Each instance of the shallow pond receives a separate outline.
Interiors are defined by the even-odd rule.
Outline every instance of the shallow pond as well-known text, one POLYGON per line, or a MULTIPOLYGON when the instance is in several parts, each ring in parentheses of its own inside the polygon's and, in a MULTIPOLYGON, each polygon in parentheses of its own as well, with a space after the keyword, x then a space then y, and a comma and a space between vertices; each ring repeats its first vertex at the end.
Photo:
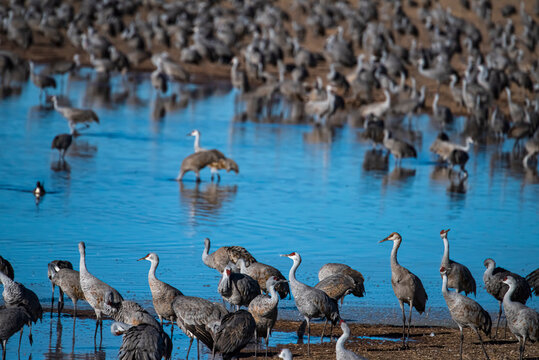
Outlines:
MULTIPOLYGON (((483 259, 493 257, 499 265, 524 275, 539 266, 539 178, 536 172, 523 169, 520 160, 511 158, 512 141, 501 145, 475 145, 468 164, 469 178, 459 189, 455 182, 452 189, 444 169, 437 169, 429 147, 438 132, 425 115, 412 119, 413 127, 422 132, 416 144, 419 159, 406 159, 399 170, 390 157, 388 169, 372 170, 371 144, 357 140, 360 130, 347 126, 336 131, 331 144, 307 141, 312 126, 233 122, 235 93, 224 84, 185 86, 182 92, 191 94, 187 102, 157 120, 148 78, 144 78, 135 95, 118 105, 105 104, 90 91, 86 81, 69 81, 66 92, 74 107, 93 107, 101 121, 80 133, 62 164, 50 146, 54 135, 70 131, 60 113, 38 107, 38 91, 29 81, 21 95, 0 100, 0 219, 0 254, 12 262, 17 280, 34 290, 46 305, 50 302, 50 284, 46 275, 47 263, 55 259, 68 259, 78 268, 78 241, 86 241, 88 270, 130 298, 151 309, 151 296, 146 278, 150 263, 136 261, 152 250, 160 256, 158 276, 186 293, 218 301, 217 284, 221 275, 201 263, 204 237, 212 239, 212 249, 226 245, 243 245, 260 261, 271 264, 287 274, 292 262, 278 255, 298 251, 304 260, 298 271, 298 278, 314 286, 319 268, 327 262, 345 262, 363 273, 367 295, 362 299, 347 297, 342 308, 343 316, 352 321, 399 324, 401 314, 391 288, 389 260, 392 244, 377 242, 396 230, 404 237, 398 260, 421 278, 429 295, 427 316, 414 314, 414 322, 432 324, 448 321, 448 313, 440 292, 441 282, 438 271, 443 248, 439 230, 450 227, 451 257, 470 268, 478 284, 477 300, 494 315, 499 305, 482 287, 483 259), (202 171, 202 183, 196 184, 192 172, 180 183, 174 181, 182 159, 193 151, 193 139, 185 135, 195 128, 200 130, 202 147, 219 149, 239 164, 240 174, 222 173, 220 184, 211 183, 209 170, 202 171), (44 181, 48 193, 37 206, 31 191, 37 180, 44 181)), ((35 346, 23 341, 22 358, 55 358, 56 318, 48 318, 34 329, 35 346)), ((62 318, 65 358, 84 358, 94 351, 90 338, 95 323, 90 319, 77 322, 77 341, 71 350, 71 317, 62 318)), ((105 321, 103 358, 115 358, 121 340, 112 336, 105 321)), ((298 319, 292 300, 281 301, 282 316, 298 319)), ((187 338, 177 330, 174 345, 186 350, 187 338)), ((464 120, 459 118, 449 132, 453 139, 462 129, 464 120)), ((16 336, 8 343, 9 356, 16 356, 16 336)), ((121 85, 116 80, 111 91, 121 92, 121 85)), ((538 309, 539 303, 536 298, 528 304, 538 309)))

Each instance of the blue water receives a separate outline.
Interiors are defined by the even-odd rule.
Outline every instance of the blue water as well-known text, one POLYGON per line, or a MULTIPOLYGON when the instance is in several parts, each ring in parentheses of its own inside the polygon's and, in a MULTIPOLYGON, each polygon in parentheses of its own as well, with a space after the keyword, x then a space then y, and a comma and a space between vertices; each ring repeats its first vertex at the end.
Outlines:
MULTIPOLYGON (((92 107, 100 117, 100 124, 94 124, 75 140, 66 157, 66 164, 58 164, 58 152, 49 148, 54 135, 70 131, 60 113, 39 108, 38 90, 29 82, 20 96, 0 100, 0 254, 11 261, 18 280, 36 292, 44 303, 50 303, 50 285, 46 275, 47 263, 55 259, 68 259, 78 268, 78 241, 86 241, 88 270, 129 298, 151 308, 151 296, 146 278, 150 263, 135 261, 152 251, 161 257, 157 276, 188 294, 218 301, 217 284, 221 275, 201 263, 204 237, 212 239, 212 250, 223 245, 243 245, 261 262, 272 264, 287 275, 291 261, 278 255, 298 251, 303 259, 297 278, 314 286, 319 268, 327 262, 345 262, 363 273, 367 292, 365 299, 346 297, 342 313, 351 321, 400 323, 400 312, 390 284, 390 243, 377 243, 395 230, 404 237, 398 260, 421 278, 429 295, 426 316, 414 315, 414 322, 429 323, 449 316, 440 292, 441 282, 438 271, 443 248, 438 231, 450 227, 451 258, 469 266, 478 284, 477 301, 494 314, 499 304, 482 288, 483 260, 491 256, 501 266, 523 275, 538 267, 539 249, 539 177, 536 172, 523 169, 519 160, 510 161, 511 141, 503 145, 476 145, 467 166, 469 173, 465 194, 448 191, 449 181, 436 170, 433 156, 428 149, 438 132, 425 114, 414 119, 413 126, 421 132, 417 159, 405 159, 402 164, 404 171, 396 168, 391 157, 388 170, 364 170, 365 156, 372 146, 357 139, 358 129, 347 126, 337 131, 331 143, 308 143, 303 140, 311 126, 234 122, 234 93, 224 84, 185 86, 181 91, 192 94, 187 107, 167 113, 162 120, 152 120, 152 94, 147 77, 137 88, 138 104, 109 105, 88 95, 86 81, 70 81, 68 96, 74 107, 92 107), (222 173, 220 184, 211 184, 209 170, 202 171, 202 184, 196 184, 192 173, 187 174, 182 185, 175 181, 182 159, 193 151, 193 139, 185 135, 195 128, 200 130, 202 147, 219 149, 239 164, 240 174, 222 173), (31 192, 37 180, 44 181, 48 193, 37 206, 31 192)), ((21 354, 33 354, 33 359, 46 357, 48 337, 37 327, 33 337, 47 337, 30 348, 26 341, 21 354)), ((106 358, 114 357, 121 341, 111 336, 105 322, 106 358)), ((292 299, 281 301, 282 315, 297 320, 292 299)), ((461 117, 448 132, 456 140, 464 125, 461 117)), ((73 350, 81 356, 87 351, 84 337, 73 350)), ((10 355, 17 353, 15 336, 8 345, 10 355)), ((186 337, 178 332, 177 339, 185 350, 186 337)), ((537 310, 539 303, 536 298, 528 304, 537 310)), ((71 334, 71 322, 62 329, 71 334)), ((112 92, 121 90, 115 80, 112 92)), ((84 328, 76 334, 90 334, 84 328)), ((46 320, 44 329, 53 324, 46 320)))

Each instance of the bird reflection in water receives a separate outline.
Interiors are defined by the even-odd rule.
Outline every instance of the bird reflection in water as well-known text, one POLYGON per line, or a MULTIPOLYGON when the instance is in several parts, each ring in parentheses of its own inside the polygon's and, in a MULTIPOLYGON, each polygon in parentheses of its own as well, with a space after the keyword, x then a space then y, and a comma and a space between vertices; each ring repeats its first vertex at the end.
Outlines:
POLYGON ((392 183, 398 183, 406 181, 408 178, 413 177, 416 175, 416 169, 411 169, 403 168, 399 166, 396 166, 390 173, 384 176, 383 181, 383 185, 386 185, 392 183))
POLYGON ((64 159, 59 159, 57 160, 52 162, 50 168, 55 172, 64 172, 69 174, 71 170, 71 167, 68 162, 64 159))
POLYGON ((456 171, 449 170, 449 179, 450 183, 447 188, 447 192, 451 195, 452 194, 466 194, 467 190, 467 181, 468 175, 466 172, 460 173, 459 172, 457 176, 454 175, 456 171))
POLYGON ((303 134, 303 138, 306 143, 332 143, 335 133, 334 128, 329 126, 318 123, 315 123, 313 128, 311 132, 303 134))
POLYGON ((96 145, 91 145, 88 141, 80 140, 80 135, 73 143, 71 147, 69 152, 70 156, 84 158, 90 158, 94 157, 98 149, 96 145))
POLYGON ((225 201, 230 201, 236 194, 238 187, 237 185, 229 185, 223 186, 216 183, 209 183, 202 185, 199 183, 195 183, 194 187, 181 182, 179 183, 180 193, 180 199, 189 209, 190 220, 193 221, 200 216, 205 217, 209 215, 215 215, 222 206, 225 201))
POLYGON ((389 153, 382 150, 375 149, 371 149, 366 151, 364 156, 363 165, 363 169, 366 171, 388 171, 389 167, 388 163, 389 153))

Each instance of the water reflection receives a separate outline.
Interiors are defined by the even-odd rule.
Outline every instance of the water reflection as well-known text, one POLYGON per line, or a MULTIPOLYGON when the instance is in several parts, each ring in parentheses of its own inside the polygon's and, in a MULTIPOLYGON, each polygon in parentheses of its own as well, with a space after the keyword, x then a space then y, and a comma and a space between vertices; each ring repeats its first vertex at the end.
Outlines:
POLYGON ((310 143, 314 144, 319 143, 331 143, 333 140, 335 135, 335 131, 334 127, 324 125, 317 123, 315 123, 311 132, 303 134, 303 138, 306 143, 310 143))
POLYGON ((388 162, 389 156, 389 152, 383 150, 372 149, 365 151, 363 162, 363 169, 367 171, 388 171, 389 167, 388 162))
POLYGON ((229 201, 236 195, 238 187, 237 185, 221 185, 218 183, 209 183, 203 184, 199 183, 191 184, 180 182, 179 185, 181 203, 189 209, 188 214, 189 212, 190 223, 201 217, 207 218, 211 214, 213 218, 225 202, 229 201))
POLYGON ((459 174, 455 176, 455 171, 450 170, 448 171, 450 184, 447 188, 448 193, 453 194, 466 194, 467 190, 467 181, 468 177, 467 173, 461 173, 464 175, 460 176, 460 172, 459 174))
MULTIPOLYGON (((77 358, 106 359, 106 353, 104 348, 94 349, 94 352, 86 353, 75 353, 76 335, 75 328, 76 330, 76 317, 73 318, 73 325, 67 328, 67 334, 72 334, 69 340, 71 341, 70 352, 65 351, 65 345, 62 346, 64 325, 62 321, 64 317, 59 314, 55 322, 52 318, 50 319, 48 352, 44 352, 44 358, 47 359, 54 360, 73 359, 77 358), (53 329, 54 325, 56 325, 54 333, 53 329)), ((78 351, 80 351, 79 347, 78 351)))
POLYGON ((394 184, 396 184, 404 182, 410 178, 415 176, 416 175, 416 171, 415 169, 411 169, 403 168, 399 166, 396 166, 390 173, 384 176, 383 181, 383 185, 394 184))
POLYGON ((52 161, 50 166, 51 170, 58 173, 63 172, 67 173, 68 175, 71 171, 71 167, 68 162, 64 159, 57 159, 59 160, 52 161))

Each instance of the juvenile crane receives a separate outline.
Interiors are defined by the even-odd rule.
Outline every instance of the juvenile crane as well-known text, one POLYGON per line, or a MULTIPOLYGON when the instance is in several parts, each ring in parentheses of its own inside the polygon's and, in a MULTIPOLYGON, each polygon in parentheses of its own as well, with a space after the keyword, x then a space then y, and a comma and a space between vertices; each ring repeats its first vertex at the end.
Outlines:
POLYGON ((350 331, 349 327, 345 321, 341 319, 340 324, 343 333, 337 341, 336 346, 336 360, 365 360, 365 358, 360 356, 349 350, 344 347, 344 345, 348 339, 350 335, 350 331))
MULTIPOLYGON (((294 298, 295 304, 301 314, 307 323, 308 339, 308 355, 310 355, 310 321, 314 318, 325 318, 331 322, 335 326, 340 317, 337 303, 321 290, 312 287, 300 282, 296 278, 296 273, 297 269, 301 263, 301 257, 298 252, 294 252, 282 256, 287 257, 293 260, 293 265, 289 272, 289 282, 292 294, 294 298)), ((322 343, 325 326, 321 338, 322 343)))
POLYGON ((77 310, 77 304, 78 300, 85 300, 84 295, 80 283, 80 275, 79 271, 73 270, 70 262, 61 260, 56 260, 50 263, 49 262, 48 272, 52 287, 52 298, 51 303, 54 303, 54 287, 59 286, 58 314, 62 311, 64 304, 64 292, 71 299, 74 305, 74 319, 76 318, 77 310))
POLYGON ((493 296, 500 304, 496 328, 496 332, 495 336, 496 338, 502 311, 502 304, 505 294, 509 287, 502 282, 506 276, 512 276, 516 282, 514 293, 513 291, 511 300, 525 304, 528 298, 532 296, 530 287, 526 279, 503 268, 497 267, 495 261, 488 257, 484 262, 486 269, 484 273, 483 278, 487 292, 493 296))
POLYGON ((415 308, 420 314, 424 312, 428 297, 421 280, 407 269, 399 264, 397 260, 397 253, 402 241, 402 236, 395 231, 387 237, 379 242, 389 241, 393 241, 393 246, 391 254, 391 268, 392 276, 391 281, 394 292, 398 300, 402 312, 403 328, 402 346, 406 348, 406 343, 405 339, 409 337, 410 331, 410 326, 412 315, 412 308, 415 308), (408 331, 406 338, 405 337, 405 328, 406 318, 404 310, 404 303, 409 304, 408 331))
POLYGON ((62 115, 68 122, 69 127, 72 135, 76 133, 76 125, 80 124, 84 124, 86 129, 89 127, 91 122, 99 123, 99 119, 97 115, 93 110, 89 109, 80 109, 72 107, 60 106, 58 104, 58 100, 56 96, 53 96, 52 99, 54 105, 54 109, 62 115))
POLYGON ((216 173, 218 181, 220 180, 220 176, 217 170, 226 170, 227 172, 234 171, 236 174, 239 173, 239 167, 233 159, 225 157, 220 151, 213 149, 215 150, 209 150, 196 152, 188 156, 183 160, 178 174, 176 180, 181 182, 186 172, 192 171, 195 173, 197 182, 201 182, 200 175, 200 170, 204 169, 206 166, 210 167, 212 173, 211 180, 213 180, 216 173))
POLYGON ((260 288, 257 281, 249 276, 244 274, 232 272, 230 267, 228 265, 224 270, 218 286, 218 291, 224 300, 228 302, 232 305, 235 305, 237 310, 242 306, 248 306, 253 299, 261 293, 260 288))
POLYGON ((383 144, 386 149, 395 157, 395 164, 400 165, 401 158, 411 158, 409 157, 417 158, 417 153, 414 147, 410 144, 401 140, 390 137, 391 135, 388 129, 384 129, 384 133, 383 144))
MULTIPOLYGON (((269 289, 266 287, 266 283, 269 278, 275 277, 279 280, 286 280, 285 278, 279 270, 269 265, 258 262, 252 262, 248 267, 245 263, 245 259, 241 258, 237 261, 236 265, 238 265, 241 273, 247 275, 251 277, 257 281, 259 285, 261 290, 266 293, 269 293, 269 289)), ((282 282, 278 282, 275 286, 276 291, 279 293, 281 299, 284 299, 289 293, 289 288, 287 280, 282 282)))
POLYGON ((463 345, 464 336, 463 333, 463 328, 466 326, 470 327, 478 336, 483 350, 487 360, 489 359, 489 357, 484 346, 479 330, 483 331, 488 336, 490 336, 492 324, 491 316, 475 301, 457 292, 451 291, 448 290, 448 282, 447 269, 443 266, 441 266, 440 271, 442 278, 442 292, 452 318, 457 324, 460 330, 460 359, 462 359, 463 345))
POLYGON ((240 352, 249 342, 253 337, 256 328, 256 324, 252 315, 247 310, 239 310, 235 312, 227 314, 218 322, 211 324, 214 338, 214 345, 212 351, 212 359, 215 353, 221 353, 223 360, 230 360, 240 352))
POLYGON ((447 235, 450 229, 440 231, 440 236, 444 244, 444 252, 440 266, 445 268, 448 280, 448 287, 455 289, 459 294, 462 290, 467 296, 470 292, 476 295, 476 283, 470 271, 466 266, 454 261, 449 258, 449 243, 447 235))
POLYGON ((513 301, 514 295, 518 287, 518 280, 510 275, 506 275, 503 280, 503 283, 509 287, 503 298, 503 305, 506 316, 509 329, 517 338, 519 345, 519 358, 522 360, 527 340, 539 341, 539 314, 534 310, 517 301, 513 301))
POLYGON ((231 262, 236 265, 240 258, 244 259, 246 266, 256 262, 256 260, 244 247, 238 246, 225 246, 221 247, 210 254, 209 252, 211 244, 210 238, 204 238, 204 249, 202 255, 202 260, 205 265, 218 271, 222 274, 226 266, 231 262))
POLYGON ((118 291, 89 273, 86 266, 85 249, 85 242, 79 242, 80 264, 80 283, 84 296, 84 297, 93 309, 96 315, 96 325, 94 335, 94 344, 96 343, 97 331, 100 324, 101 326, 101 330, 100 334, 101 338, 100 345, 102 341, 102 314, 111 316, 112 307, 121 302, 123 298, 118 291))

